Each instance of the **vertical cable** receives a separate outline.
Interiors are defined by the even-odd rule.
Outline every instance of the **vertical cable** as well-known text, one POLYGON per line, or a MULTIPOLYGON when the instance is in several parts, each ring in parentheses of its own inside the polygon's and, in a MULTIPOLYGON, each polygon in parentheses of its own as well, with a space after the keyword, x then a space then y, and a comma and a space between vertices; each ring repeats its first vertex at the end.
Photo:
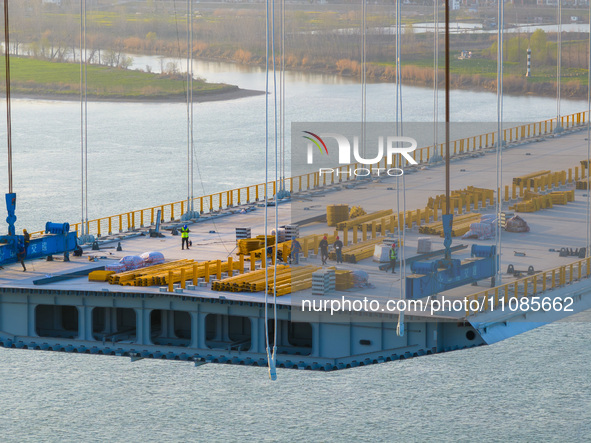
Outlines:
POLYGON ((281 109, 281 160, 281 177, 283 185, 285 187, 284 181, 286 176, 285 169, 286 154, 285 149, 285 92, 286 88, 285 79, 285 0, 282 0, 281 17, 281 64, 280 73, 281 95, 280 105, 281 109))
POLYGON ((85 214, 86 234, 89 234, 88 223, 88 135, 87 112, 88 108, 87 91, 87 67, 88 63, 87 56, 87 47, 86 36, 87 32, 86 27, 86 23, 87 9, 86 0, 83 0, 84 11, 83 20, 84 25, 83 26, 84 56, 84 166, 85 188, 85 214))
POLYGON ((366 39, 367 35, 366 22, 366 0, 362 0, 362 21, 361 64, 361 83, 362 101, 361 130, 361 139, 363 155, 365 159, 366 134, 365 136, 366 124, 366 39))
POLYGON ((586 180, 587 200, 587 213, 586 219, 587 223, 586 236, 586 257, 591 257, 591 194, 589 173, 591 170, 591 2, 589 2, 589 14, 590 20, 589 29, 588 68, 588 94, 587 99, 588 103, 587 116, 587 176, 586 180))
POLYGON ((439 6, 437 1, 434 1, 434 109, 433 113, 434 129, 434 140, 433 144, 434 148, 433 156, 437 153, 438 134, 438 88, 439 44, 439 33, 438 29, 439 27, 438 14, 439 6))
POLYGON ((504 53, 503 49, 504 43, 504 2, 499 0, 498 7, 498 21, 497 44, 497 135, 496 158, 496 196, 497 200, 496 205, 497 218, 496 227, 496 246, 497 260, 496 279, 495 284, 500 285, 502 280, 501 265, 501 234, 502 232, 500 222, 502 207, 502 152, 504 148, 503 129, 503 63, 504 53))
MULTIPOLYGON (((406 199, 405 176, 406 175, 402 174, 402 198, 403 202, 402 209, 402 219, 400 219, 400 176, 396 177, 397 199, 397 218, 398 224, 397 239, 397 243, 399 254, 399 267, 400 277, 399 281, 400 299, 406 299, 405 290, 406 268, 404 247, 405 243, 406 209, 406 199)), ((395 24, 396 42, 395 46, 396 56, 396 91, 395 98, 396 102, 395 109, 395 131, 397 136, 403 136, 402 92, 401 69, 401 40, 402 30, 401 1, 396 1, 396 20, 395 24)), ((400 310, 399 314, 396 332, 398 336, 404 336, 404 310, 400 310)), ((406 161, 403 162, 400 156, 396 156, 396 161, 398 168, 402 169, 406 161)))
MULTIPOLYGON (((445 6, 445 83, 445 141, 446 147, 445 160, 446 198, 446 215, 450 215, 450 136, 449 132, 450 126, 450 102, 449 98, 450 86, 450 73, 449 34, 449 1, 445 1, 445 6)), ((450 259, 447 253, 445 259, 450 259)))
MULTIPOLYGON (((266 68, 265 91, 265 181, 264 190, 265 198, 264 221, 264 247, 263 260, 267 260, 268 236, 267 238, 268 228, 268 192, 269 176, 268 171, 269 163, 268 159, 269 145, 269 33, 270 29, 269 10, 269 0, 266 0, 266 68)), ((269 375, 272 380, 276 379, 274 355, 271 354, 269 339, 268 322, 268 300, 269 278, 268 266, 265 264, 265 335, 267 359, 269 371, 269 375)), ((274 347, 277 345, 274 342, 274 347)))
POLYGON ((88 130, 87 119, 87 57, 86 34, 86 0, 82 0, 80 6, 80 101, 80 119, 81 164, 81 234, 85 235, 89 234, 87 227, 88 219, 88 163, 87 159, 88 153, 88 139, 87 134, 88 130))
POLYGON ((561 85, 561 48, 562 34, 561 5, 561 0, 557 0, 557 20, 558 24, 557 47, 557 101, 556 105, 557 113, 557 119, 556 128, 560 127, 560 119, 561 85))
POLYGON ((9 31, 8 4, 8 0, 4 0, 4 19, 5 59, 6 94, 7 124, 8 164, 8 185, 9 193, 13 193, 12 164, 12 152, 11 129, 11 101, 10 78, 10 61, 9 52, 10 54, 9 31))
POLYGON ((191 163, 191 118, 190 120, 191 109, 190 100, 191 96, 190 91, 191 91, 190 78, 190 60, 191 62, 190 53, 191 49, 190 44, 190 21, 191 23, 190 8, 191 0, 187 0, 187 42, 186 65, 186 80, 187 84, 186 99, 187 131, 187 211, 190 212, 191 200, 191 177, 190 173, 191 163))
POLYGON ((84 174, 84 88, 84 66, 83 62, 84 56, 83 42, 84 26, 83 20, 84 10, 84 2, 80 2, 80 7, 80 129, 81 171, 81 234, 85 235, 84 210, 84 204, 85 200, 84 189, 85 189, 84 182, 85 175, 84 174))
POLYGON ((193 0, 189 0, 190 7, 189 14, 191 18, 190 22, 189 33, 190 38, 189 41, 189 49, 191 56, 191 72, 189 88, 191 92, 190 100, 191 102, 191 217, 194 217, 195 191, 194 180, 195 182, 195 147, 193 133, 195 125, 194 113, 193 112, 193 80, 194 76, 193 67, 193 0))
POLYGON ((274 141, 275 153, 274 157, 275 161, 275 177, 274 175, 275 193, 274 200, 275 204, 274 208, 275 222, 275 240, 274 257, 273 280, 273 304, 274 326, 274 334, 272 355, 275 360, 277 345, 277 270, 278 248, 279 233, 278 212, 278 205, 277 192, 279 191, 278 182, 278 151, 279 147, 278 142, 277 87, 276 65, 275 48, 275 0, 273 0, 272 7, 272 53, 273 61, 272 65, 273 73, 274 114, 274 141))

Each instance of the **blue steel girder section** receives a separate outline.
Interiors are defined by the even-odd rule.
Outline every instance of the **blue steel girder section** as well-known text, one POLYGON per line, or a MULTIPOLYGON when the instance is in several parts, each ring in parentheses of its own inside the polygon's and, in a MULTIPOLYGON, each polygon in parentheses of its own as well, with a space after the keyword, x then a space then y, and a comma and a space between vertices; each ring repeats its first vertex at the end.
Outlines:
POLYGON ((494 246, 488 247, 473 245, 472 250, 472 258, 462 261, 455 259, 412 263, 411 270, 416 273, 406 277, 406 297, 410 299, 417 299, 436 294, 440 292, 476 282, 483 279, 494 277, 496 273, 496 251, 494 246))
MULTIPOLYGON (((39 238, 35 238, 31 239, 26 251, 25 259, 39 258, 50 255, 73 251, 76 247, 76 232, 69 232, 65 234, 46 234, 39 238)), ((18 252, 24 248, 24 238, 21 234, 11 236, 0 236, 0 265, 17 261, 18 252)))

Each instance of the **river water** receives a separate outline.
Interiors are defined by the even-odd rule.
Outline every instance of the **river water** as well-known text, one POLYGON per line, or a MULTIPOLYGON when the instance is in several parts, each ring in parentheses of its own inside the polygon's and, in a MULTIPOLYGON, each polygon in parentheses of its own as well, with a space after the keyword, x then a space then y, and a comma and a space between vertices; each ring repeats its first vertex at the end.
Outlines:
MULTIPOLYGON (((585 312, 572 321, 552 324, 491 346, 329 373, 280 370, 278 383, 269 382, 265 369, 209 364, 196 369, 188 363, 145 360, 130 364, 129 359, 0 349, 0 440, 5 441, 200 441, 284 440, 365 441, 507 441, 587 441, 591 432, 591 322, 591 313, 585 312)), ((90 217, 97 217, 186 198, 186 107, 182 104, 88 103, 89 194, 90 217)), ((13 101, 14 188, 18 195, 17 227, 40 228, 45 221, 77 221, 80 211, 80 107, 79 103, 27 100, 13 101)), ((195 104, 195 147, 199 172, 195 194, 263 181, 265 97, 257 96, 232 101, 195 104)), ((289 73, 286 94, 287 125, 292 121, 360 121, 361 88, 354 81, 330 76, 289 73)), ((495 94, 467 91, 452 92, 452 119, 456 121, 496 121, 495 94)), ((197 75, 249 89, 264 89, 265 75, 261 70, 201 61, 195 65, 197 75)), ((557 108, 553 99, 529 97, 505 97, 506 121, 534 121, 554 116, 557 108)), ((394 86, 387 83, 367 85, 367 121, 391 121, 394 117, 394 86)), ((409 121, 432 120, 432 90, 404 86, 404 118, 409 121)), ((562 114, 585 110, 586 102, 563 100, 562 114)), ((143 66, 149 62, 137 56, 135 63, 143 66)), ((6 184, 6 172, 3 167, 0 183, 6 184)))

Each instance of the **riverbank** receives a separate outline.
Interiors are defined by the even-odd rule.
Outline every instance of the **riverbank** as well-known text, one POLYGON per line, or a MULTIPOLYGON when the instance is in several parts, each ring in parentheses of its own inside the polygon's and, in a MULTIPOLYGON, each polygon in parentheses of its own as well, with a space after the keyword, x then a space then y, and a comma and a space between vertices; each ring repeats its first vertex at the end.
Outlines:
MULTIPOLYGON (((460 60, 458 54, 454 53, 450 62, 450 85, 453 90, 471 90, 487 92, 496 92, 496 61, 479 58, 460 60)), ((555 97, 557 85, 555 78, 555 67, 540 69, 531 77, 525 77, 525 66, 522 70, 519 63, 504 63, 503 93, 515 96, 555 97), (523 71, 523 75, 515 73, 523 71)), ((361 79, 361 63, 356 60, 346 59, 332 60, 327 58, 322 61, 305 60, 299 63, 292 57, 286 63, 286 68, 291 71, 332 75, 355 79, 361 79)), ((434 71, 431 60, 403 62, 401 73, 402 84, 413 86, 432 88, 434 84, 434 71)), ((561 85, 561 96, 565 98, 587 100, 587 73, 580 70, 571 70, 564 67, 561 85)), ((265 67, 265 58, 249 55, 245 57, 239 51, 234 57, 226 53, 204 52, 197 59, 209 61, 232 63, 261 68, 265 67)), ((366 80, 370 83, 394 83, 396 78, 395 64, 368 62, 366 66, 366 80)), ((440 69, 438 75, 439 88, 444 88, 445 76, 444 70, 440 69)), ((445 65, 443 58, 439 66, 445 65)))
MULTIPOLYGON (((126 69, 92 65, 87 66, 87 98, 91 101, 161 102, 185 102, 187 95, 187 84, 184 74, 158 74, 126 69)), ((80 100, 80 65, 75 63, 60 63, 14 56, 11 60, 11 92, 14 97, 23 98, 58 100, 80 100)), ((209 83, 201 79, 193 79, 193 101, 198 102, 229 100, 263 94, 263 91, 241 89, 237 86, 221 83, 209 83)), ((4 58, 0 63, 0 85, 4 87, 4 58)), ((0 92, 5 89, 0 86, 0 92)))
MULTIPOLYGON (((150 95, 130 97, 125 95, 119 95, 100 96, 88 95, 87 100, 93 102, 103 102, 156 103, 183 103, 187 100, 186 95, 150 96, 150 95)), ((227 89, 220 91, 214 91, 204 94, 198 95, 193 97, 193 102, 197 103, 234 100, 253 96, 264 95, 264 91, 241 89, 236 86, 232 86, 227 89)), ((29 93, 17 91, 18 92, 11 91, 12 98, 38 100, 67 101, 80 101, 79 92, 77 96, 71 95, 54 94, 41 92, 29 93)))

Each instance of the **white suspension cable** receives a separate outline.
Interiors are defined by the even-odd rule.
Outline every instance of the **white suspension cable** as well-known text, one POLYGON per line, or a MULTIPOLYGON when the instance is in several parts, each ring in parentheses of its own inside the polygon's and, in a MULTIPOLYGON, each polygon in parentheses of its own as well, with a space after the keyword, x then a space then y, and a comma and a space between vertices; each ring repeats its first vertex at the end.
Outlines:
POLYGON ((434 150, 433 155, 435 155, 437 151, 438 137, 438 77, 439 55, 439 23, 438 14, 439 6, 437 1, 434 1, 434 89, 434 109, 433 113, 434 129, 434 140, 433 144, 434 150))
POLYGON ((362 27, 361 58, 361 81, 362 103, 361 128, 361 134, 362 152, 365 158, 366 149, 365 151, 366 143, 366 94, 366 40, 367 36, 366 19, 367 10, 366 5, 366 0, 361 0, 362 4, 362 27))
POLYGON ((88 221, 88 163, 87 159, 88 155, 88 139, 87 134, 88 130, 87 121, 87 85, 86 32, 86 0, 82 0, 80 6, 80 12, 81 16, 80 27, 80 86, 81 140, 81 231, 82 237, 89 234, 87 227, 88 221))
POLYGON ((497 214, 496 233, 497 270, 496 275, 495 284, 500 285, 502 281, 501 262, 502 250, 500 218, 502 210, 502 152, 504 148, 503 131, 503 47, 504 40, 503 38, 504 24, 504 1, 499 1, 498 6, 498 15, 497 56, 497 131, 496 162, 496 196, 497 200, 496 209, 497 214))
POLYGON ((587 199, 586 218, 587 222, 586 237, 586 257, 591 257, 591 201, 590 178, 589 173, 591 170, 591 2, 589 2, 589 12, 590 22, 589 27, 588 70, 588 92, 587 99, 588 103, 587 118, 587 187, 586 185, 587 193, 587 199))
POLYGON ((280 42, 280 73, 279 77, 280 93, 280 144, 281 142, 280 149, 279 159, 280 169, 280 189, 285 190, 285 141, 285 0, 281 0, 281 12, 280 33, 281 37, 280 42))
POLYGON ((276 61, 275 52, 275 1, 273 0, 272 9, 272 35, 271 39, 272 43, 273 71, 274 116, 274 127, 275 167, 275 175, 274 180, 275 193, 274 200, 275 204, 274 208, 275 222, 275 239, 273 277, 273 311, 274 333, 272 356, 272 360, 273 364, 270 368, 270 375, 272 380, 276 380, 276 375, 275 371, 276 363, 277 337, 277 283, 278 239, 279 241, 278 204, 277 192, 279 191, 278 184, 278 152, 279 148, 278 139, 278 122, 277 91, 276 61))
POLYGON ((561 127, 560 120, 560 116, 561 112, 560 108, 561 96, 561 52, 562 30, 562 23, 561 14, 562 8, 561 6, 562 0, 557 0, 557 20, 558 24, 557 43, 557 101, 556 105, 557 111, 557 120, 556 125, 557 129, 561 127))
MULTIPOLYGON (((270 30, 269 9, 269 0, 266 0, 266 69, 265 92, 265 180, 264 191, 265 197, 264 220, 264 247, 263 260, 267 260, 268 236, 267 238, 268 228, 268 192, 269 176, 268 171, 269 163, 268 159, 269 147, 269 60, 269 34, 270 30)), ((269 371, 269 375, 272 380, 276 380, 276 372, 274 364, 274 360, 271 354, 269 338, 268 315, 268 299, 269 277, 268 266, 265 265, 265 334, 267 359, 269 371)))
POLYGON ((190 162, 190 205, 188 209, 191 213, 191 217, 194 217, 194 159, 195 155, 194 148, 194 118, 193 85, 194 76, 193 55, 193 25, 192 0, 189 0, 189 15, 190 19, 189 26, 189 37, 190 35, 189 43, 190 65, 189 87, 190 95, 190 149, 191 153, 190 162))
MULTIPOLYGON (((405 300, 405 271, 405 255, 404 251, 405 239, 406 211, 406 199, 405 178, 403 173, 402 178, 402 196, 403 200, 402 217, 400 221, 400 176, 397 176, 397 216, 399 228, 397 232, 397 243, 400 253, 399 263, 400 281, 400 298, 405 300)), ((396 136, 403 136, 402 96, 401 69, 400 61, 401 59, 401 27, 402 23, 401 10, 401 1, 396 1, 396 46, 395 44, 396 55, 396 136)), ((404 336, 404 311, 400 311, 396 331, 398 336, 404 336)), ((399 156, 397 156, 398 167, 402 169, 404 165, 399 156)))

